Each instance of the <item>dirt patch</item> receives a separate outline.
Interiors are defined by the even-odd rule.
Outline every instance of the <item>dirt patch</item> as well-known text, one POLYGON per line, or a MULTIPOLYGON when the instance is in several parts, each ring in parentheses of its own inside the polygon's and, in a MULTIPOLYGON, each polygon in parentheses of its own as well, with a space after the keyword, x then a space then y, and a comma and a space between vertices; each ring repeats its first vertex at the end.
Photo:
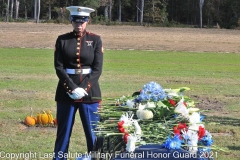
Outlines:
POLYGON ((195 99, 197 99, 196 106, 196 107, 202 109, 200 110, 205 110, 218 112, 218 113, 223 111, 223 109, 226 104, 226 102, 223 102, 215 98, 204 97, 198 96, 197 95, 192 97, 195 99))
MULTIPOLYGON (((103 43, 105 49, 123 49, 146 50, 161 50, 182 51, 205 52, 227 52, 240 53, 240 30, 212 29, 184 28, 170 28, 154 27, 132 26, 117 26, 95 25, 88 25, 88 31, 98 34, 102 37, 103 43)), ((0 25, 0 47, 14 47, 37 48, 49 48, 53 49, 56 39, 58 35, 72 31, 72 26, 63 24, 47 24, 25 23, 2 23, 0 25)))

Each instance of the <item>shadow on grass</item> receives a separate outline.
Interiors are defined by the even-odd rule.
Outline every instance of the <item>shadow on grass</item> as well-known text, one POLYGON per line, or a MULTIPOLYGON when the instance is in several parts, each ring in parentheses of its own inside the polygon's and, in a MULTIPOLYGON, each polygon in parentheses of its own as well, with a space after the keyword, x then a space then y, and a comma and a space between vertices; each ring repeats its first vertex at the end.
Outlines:
POLYGON ((224 117, 212 116, 206 116, 204 120, 204 122, 209 123, 218 123, 222 125, 229 125, 236 126, 240 126, 240 119, 228 117, 224 117))
MULTIPOLYGON (((240 146, 228 146, 229 150, 233 150, 240 151, 240 146)), ((239 154, 239 156, 240 156, 240 155, 239 154)))

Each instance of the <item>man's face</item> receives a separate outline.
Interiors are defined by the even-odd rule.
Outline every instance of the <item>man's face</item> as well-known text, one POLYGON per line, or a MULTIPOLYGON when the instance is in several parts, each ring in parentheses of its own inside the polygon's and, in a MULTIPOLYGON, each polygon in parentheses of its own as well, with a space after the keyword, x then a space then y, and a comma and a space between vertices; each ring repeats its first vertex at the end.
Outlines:
POLYGON ((73 22, 72 20, 72 24, 74 31, 75 31, 79 33, 83 32, 86 28, 88 22, 82 22, 84 23, 80 22, 82 23, 78 22, 73 22))

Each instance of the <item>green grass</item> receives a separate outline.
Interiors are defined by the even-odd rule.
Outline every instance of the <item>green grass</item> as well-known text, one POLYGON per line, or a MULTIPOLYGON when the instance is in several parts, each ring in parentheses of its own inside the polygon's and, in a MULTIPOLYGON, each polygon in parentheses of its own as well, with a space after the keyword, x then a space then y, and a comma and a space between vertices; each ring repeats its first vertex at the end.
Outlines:
MULTIPOLYGON (((239 116, 240 78, 240 54, 208 53, 175 52, 151 51, 140 51, 106 50, 104 54, 104 60, 103 73, 100 79, 103 97, 119 97, 123 95, 131 95, 133 92, 141 89, 143 85, 151 81, 157 82, 164 88, 176 88, 186 86, 192 89, 185 93, 198 102, 198 98, 207 98, 217 100, 222 106, 223 110, 216 110, 212 108, 207 115, 206 120, 206 127, 208 131, 219 134, 213 134, 214 138, 214 144, 231 152, 227 153, 219 152, 216 159, 223 160, 228 159, 235 160, 240 159, 240 120, 239 116)), ((54 54, 53 50, 45 49, 34 49, 6 48, 0 50, 0 130, 1 134, 0 139, 0 149, 6 152, 18 152, 16 153, 36 152, 37 154, 52 153, 54 145, 56 130, 55 128, 40 128, 33 127, 27 128, 21 123, 25 117, 30 114, 30 108, 32 107, 35 115, 42 110, 51 109, 55 117, 56 105, 54 99, 55 89, 58 81, 53 66, 53 58, 54 54)), ((69 151, 71 152, 86 152, 86 147, 85 140, 79 116, 76 116, 76 123, 73 130, 69 151)))

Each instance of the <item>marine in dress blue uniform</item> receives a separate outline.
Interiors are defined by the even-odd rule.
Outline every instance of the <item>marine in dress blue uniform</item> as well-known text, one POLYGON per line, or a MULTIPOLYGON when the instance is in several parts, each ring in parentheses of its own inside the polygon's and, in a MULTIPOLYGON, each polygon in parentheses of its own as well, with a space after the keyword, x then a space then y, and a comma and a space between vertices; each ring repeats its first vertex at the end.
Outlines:
MULTIPOLYGON (((86 138, 88 153, 93 149, 94 142, 96 137, 92 131, 95 127, 91 123, 99 121, 99 116, 95 113, 100 105, 101 99, 101 92, 99 84, 99 79, 102 72, 103 58, 103 51, 102 42, 100 36, 93 33, 87 32, 85 28, 83 31, 79 32, 74 29, 73 32, 71 32, 58 36, 55 46, 54 61, 54 65, 56 72, 56 74, 59 79, 56 91, 55 99, 57 103, 57 118, 58 124, 54 152, 55 156, 54 159, 67 159, 68 148, 76 112, 79 111, 80 116, 85 134, 86 138)), ((87 23, 89 20, 89 14, 95 10, 90 8, 77 6, 71 6, 66 8, 70 11, 70 19, 72 23, 87 23)))

